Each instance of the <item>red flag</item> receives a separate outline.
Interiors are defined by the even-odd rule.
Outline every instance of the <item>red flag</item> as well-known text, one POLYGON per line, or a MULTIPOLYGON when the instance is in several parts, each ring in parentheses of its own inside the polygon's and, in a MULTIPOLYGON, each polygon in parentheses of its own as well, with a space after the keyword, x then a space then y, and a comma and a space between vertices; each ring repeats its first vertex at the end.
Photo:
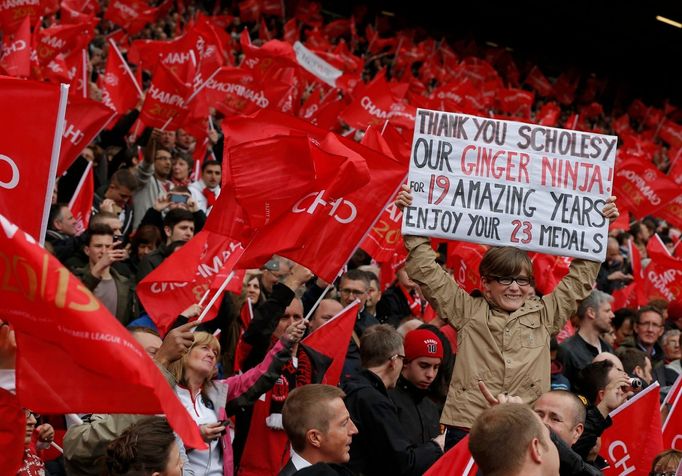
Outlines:
MULTIPOLYGON (((58 159, 57 151, 53 150, 55 134, 61 133, 64 117, 58 115, 60 108, 60 87, 55 85, 11 78, 0 78, 0 85, 0 131, 0 213, 10 218, 28 233, 37 238, 44 236, 52 193, 53 181, 58 159), (39 135, 33 131, 42 131, 39 135)), ((64 91, 63 95, 64 107, 66 106, 66 95, 64 91)))
POLYGON ((127 64, 118 50, 113 41, 110 41, 110 48, 104 76, 104 84, 102 90, 102 95, 103 103, 120 114, 124 114, 134 108, 142 94, 138 85, 127 64))
POLYGON ((447 266, 453 270, 453 276, 458 285, 467 292, 480 288, 480 283, 479 266, 483 256, 487 250, 489 246, 472 243, 458 242, 448 241, 447 266))
MULTIPOLYGON (((96 27, 99 20, 94 14, 86 14, 74 9, 66 2, 62 1, 60 5, 62 24, 88 24, 92 28, 96 27)), ((99 2, 91 2, 95 4, 99 2)))
MULTIPOLYGON (((295 202, 290 211, 261 229, 249 244, 242 260, 242 267, 258 266, 274 253, 279 253, 312 269, 320 277, 331 282, 381 212, 404 178, 407 165, 347 139, 328 136, 328 132, 293 117, 271 111, 264 110, 249 118, 235 118, 222 122, 226 139, 225 148, 229 150, 232 142, 236 144, 250 140, 295 133, 307 135, 321 144, 321 148, 330 153, 347 157, 355 156, 365 160, 369 171, 369 183, 357 182, 355 191, 342 195, 329 194, 329 191, 347 189, 345 173, 341 173, 329 180, 316 182, 316 189, 295 202), (340 242, 338 236, 344 236, 340 242)), ((285 178, 273 177, 272 183, 279 183, 285 178)))
POLYGON ((543 295, 550 294, 554 289, 568 272, 572 260, 570 257, 549 255, 539 253, 535 253, 532 259, 533 267, 533 275, 537 278, 536 287, 543 295))
POLYGON ((8 29, 4 38, 3 37, 2 51, 0 55, 0 67, 4 70, 7 75, 17 77, 28 77, 30 73, 31 40, 30 23, 30 17, 27 15, 12 34, 8 29))
POLYGON ((601 454, 611 466, 603 471, 605 475, 631 474, 635 476, 648 476, 653 458, 663 450, 659 404, 660 385, 656 382, 610 413, 613 423, 601 436, 601 454))
POLYGON ((641 263, 641 257, 638 249, 634 244, 634 239, 631 238, 628 242, 628 253, 632 268, 633 282, 625 287, 617 290, 612 293, 614 298, 613 309, 628 308, 636 308, 647 303, 648 299, 644 291, 645 283, 645 279, 641 263))
POLYGON ((28 235, 0 215, 0 246, 8 255, 13 256, 14 269, 4 269, 9 284, 0 290, 0 296, 5 308, 3 314, 15 330, 18 350, 17 367, 17 396, 22 406, 39 412, 52 413, 129 413, 150 414, 165 413, 174 429, 191 448, 206 448, 195 424, 178 399, 159 370, 142 348, 86 287, 28 235))
POLYGON ((114 117, 116 113, 104 105, 96 101, 76 96, 70 96, 68 102, 57 173, 57 177, 62 176, 82 151, 114 117))
POLYGON ((671 147, 682 147, 682 125, 677 124, 667 119, 661 126, 659 131, 659 135, 661 139, 668 143, 671 147))
POLYGON ((137 285, 136 292, 145 309, 153 320, 162 335, 166 333, 179 314, 192 304, 198 303, 212 282, 214 277, 223 269, 229 273, 242 253, 241 244, 226 236, 220 235, 203 230, 181 248, 167 258, 137 285))
POLYGON ((526 117, 530 117, 530 112, 533 104, 534 96, 532 92, 516 89, 501 89, 498 94, 498 107, 503 112, 517 116, 526 117))
POLYGON ((182 119, 183 114, 185 110, 185 101, 190 93, 190 88, 189 84, 183 82, 176 76, 162 63, 158 63, 157 67, 153 76, 152 83, 149 89, 146 93, 145 99, 139 118, 146 126, 160 128, 168 128, 172 130, 178 127, 173 123, 179 123, 182 119))
POLYGON ((546 97, 551 95, 553 91, 553 86, 537 66, 534 66, 530 71, 527 76, 525 82, 529 85, 541 96, 546 97))
POLYGON ((31 24, 34 24, 41 14, 41 9, 40 0, 28 0, 21 2, 0 2, 0 29, 4 31, 15 31, 21 24, 24 20, 24 17, 28 16, 31 24))
POLYGON ((89 220, 91 215, 94 195, 94 174, 92 168, 92 162, 89 162, 84 172, 68 205, 69 210, 71 211, 76 221, 75 226, 77 235, 81 234, 88 228, 89 220))
POLYGON ((682 259, 672 255, 660 238, 659 234, 654 234, 649 240, 646 247, 648 256, 654 261, 664 267, 677 270, 682 272, 682 259))
POLYGON ((63 58, 66 69, 66 73, 68 77, 70 86, 70 95, 84 98, 88 97, 88 75, 87 70, 88 54, 85 48, 84 49, 73 51, 63 58))
POLYGON ((239 3, 239 16, 241 21, 246 22, 256 22, 259 20, 261 13, 261 6, 259 0, 245 0, 239 3))
POLYGON ((546 126, 553 127, 557 125, 561 114, 561 109, 556 103, 552 102, 548 102, 543 105, 537 115, 536 120, 538 124, 546 126))
POLYGON ((671 202, 667 204, 656 212, 656 215, 660 218, 664 220, 668 223, 678 228, 682 228, 682 195, 680 195, 671 202))
POLYGON ((199 93, 207 103, 227 116, 239 114, 248 115, 261 109, 272 108, 282 110, 289 93, 290 85, 274 80, 262 81, 252 72, 243 68, 227 67, 222 68, 206 82, 205 86, 199 93))
POLYGON ((323 379, 320 383, 336 386, 339 384, 348 347, 348 343, 352 337, 354 325, 359 311, 359 301, 356 300, 301 341, 301 343, 330 358, 332 362, 325 373, 323 379))
POLYGON ((24 437, 26 429, 26 415, 13 394, 0 387, 0 447, 4 449, 0 454, 0 471, 2 474, 13 475, 17 474, 22 462, 24 453, 24 437))
POLYGON ((655 213, 680 195, 679 187, 664 174, 652 163, 644 161, 636 157, 625 157, 616 161, 616 170, 614 182, 614 192, 624 203, 626 208, 632 212, 635 217, 642 218, 655 213))
POLYGON ((478 468, 469 450, 468 446, 469 436, 467 435, 433 464, 424 474, 424 476, 451 476, 455 475, 468 476, 474 476, 478 473, 478 468))
POLYGON ((137 18, 143 10, 150 8, 149 7, 148 3, 143 0, 112 0, 109 4, 107 9, 104 15, 104 19, 122 27, 127 27, 129 23, 137 18))
POLYGON ((293 45, 298 40, 300 35, 298 26, 295 18, 292 18, 284 24, 284 30, 283 39, 287 42, 293 45))
POLYGON ((631 132, 630 120, 628 114, 626 113, 618 118, 612 121, 612 127, 620 137, 623 133, 627 133, 631 132))
POLYGON ((371 125, 383 125, 386 121, 393 105, 400 102, 407 92, 407 84, 392 87, 392 85, 386 81, 383 69, 368 85, 358 85, 356 89, 357 95, 355 99, 341 114, 341 119, 352 128, 361 129, 365 129, 371 125))
POLYGON ((567 74, 562 74, 557 79, 554 85, 554 93, 557 100, 564 105, 569 105, 573 103, 578 82, 577 79, 573 79, 567 74))
POLYGON ((129 34, 134 35, 138 34, 147 24, 155 23, 160 19, 167 15, 173 5, 171 0, 165 0, 155 8, 147 8, 139 12, 137 16, 131 19, 124 27, 129 34))
POLYGON ((682 381, 682 375, 678 377, 667 395, 663 404, 671 403, 671 408, 663 424, 662 429, 663 447, 668 448, 682 450, 682 404, 680 404, 682 393, 680 390, 682 381))
POLYGON ((640 305, 645 304, 647 300, 656 299, 663 299, 669 301, 673 301, 682 296, 682 271, 679 269, 670 269, 653 258, 644 271, 643 290, 644 304, 640 300, 640 305))
POLYGON ((78 49, 87 45, 92 38, 94 33, 91 29, 83 25, 70 25, 54 25, 46 29, 40 29, 36 34, 36 50, 40 64, 47 64, 60 53, 68 53, 72 50, 78 49))

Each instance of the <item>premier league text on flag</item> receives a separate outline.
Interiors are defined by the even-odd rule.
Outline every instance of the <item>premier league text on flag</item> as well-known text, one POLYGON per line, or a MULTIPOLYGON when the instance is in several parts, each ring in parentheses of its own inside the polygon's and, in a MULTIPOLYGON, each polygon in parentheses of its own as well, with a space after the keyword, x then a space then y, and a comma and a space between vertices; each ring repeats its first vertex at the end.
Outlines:
POLYGON ((605 258, 608 223, 601 212, 607 198, 611 195, 617 137, 447 112, 418 109, 416 117, 410 164, 409 183, 414 199, 412 206, 405 208, 402 233, 501 246, 511 245, 528 250, 600 261, 605 258))

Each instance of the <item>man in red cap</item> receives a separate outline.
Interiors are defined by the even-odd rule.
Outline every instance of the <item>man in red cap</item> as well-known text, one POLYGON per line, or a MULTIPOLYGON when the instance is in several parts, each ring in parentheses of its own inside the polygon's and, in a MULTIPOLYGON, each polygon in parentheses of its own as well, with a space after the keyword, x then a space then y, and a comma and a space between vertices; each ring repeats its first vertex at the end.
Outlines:
POLYGON ((389 391, 390 397, 399 409, 398 416, 406 438, 413 444, 418 444, 430 441, 440 434, 440 409, 429 396, 429 388, 435 379, 443 357, 443 346, 437 335, 428 329, 416 329, 407 333, 404 340, 405 359, 403 368, 395 389, 389 391))

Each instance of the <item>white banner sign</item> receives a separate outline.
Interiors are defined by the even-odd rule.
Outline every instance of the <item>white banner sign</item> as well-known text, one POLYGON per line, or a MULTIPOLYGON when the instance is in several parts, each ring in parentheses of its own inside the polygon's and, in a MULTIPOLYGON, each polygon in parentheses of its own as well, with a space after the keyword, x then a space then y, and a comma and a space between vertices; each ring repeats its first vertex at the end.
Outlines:
POLYGON ((343 75, 343 71, 336 68, 307 48, 301 43, 298 41, 294 43, 293 48, 299 65, 307 71, 319 79, 332 87, 336 87, 336 80, 343 75))
POLYGON ((617 137, 472 116, 456 113, 418 109, 412 146, 409 181, 414 199, 412 206, 405 209, 403 217, 403 233, 479 243, 496 246, 513 246, 532 251, 601 261, 605 258, 608 227, 608 221, 600 214, 606 198, 612 194, 613 170, 617 145, 617 137))

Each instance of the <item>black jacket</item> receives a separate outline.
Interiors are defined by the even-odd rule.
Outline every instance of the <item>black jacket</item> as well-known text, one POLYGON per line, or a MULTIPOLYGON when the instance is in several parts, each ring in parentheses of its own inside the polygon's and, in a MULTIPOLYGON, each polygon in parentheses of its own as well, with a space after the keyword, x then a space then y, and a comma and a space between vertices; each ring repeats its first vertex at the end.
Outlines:
POLYGON ((586 418, 584 426, 584 431, 576 443, 572 447, 573 450, 580 455, 583 460, 586 460, 591 450, 596 444, 597 440, 606 429, 611 426, 612 422, 611 418, 608 415, 605 419, 595 405, 590 405, 586 411, 586 418))
POLYGON ((419 444, 428 442, 439 435, 440 431, 440 412, 437 405, 428 397, 428 390, 422 390, 418 388, 409 381, 401 376, 398 381, 395 389, 389 390, 389 396, 395 404, 398 410, 398 417, 403 429, 404 434, 412 444, 419 444))
POLYGON ((364 368, 360 374, 346 382, 343 387, 346 394, 345 402, 352 419, 358 428, 359 433, 354 437, 351 446, 349 468, 356 473, 361 473, 366 476, 381 475, 421 475, 443 454, 439 446, 431 441, 417 445, 412 444, 405 436, 398 415, 398 409, 389 397, 385 385, 377 375, 364 368))
POLYGON ((407 299, 396 282, 386 290, 382 295, 376 306, 377 319, 382 323, 387 323, 397 328, 405 317, 413 316, 407 299))
POLYGON ((560 476, 595 476, 602 475, 602 472, 597 468, 584 461, 580 456, 565 443, 555 434, 555 433, 550 432, 551 438, 558 450, 560 462, 560 476))
MULTIPOLYGON (((578 332, 564 341, 559 347, 557 356, 558 360, 562 362, 564 368, 563 373, 569 380, 572 386, 575 386, 577 376, 580 370, 589 365, 592 361, 599 353, 599 349, 586 342, 578 332)), ((607 343, 601 339, 599 339, 602 352, 614 353, 613 348, 607 343)))
POLYGON ((297 476, 352 476, 355 474, 346 467, 338 464, 322 463, 318 463, 300 470, 294 474, 297 476))

